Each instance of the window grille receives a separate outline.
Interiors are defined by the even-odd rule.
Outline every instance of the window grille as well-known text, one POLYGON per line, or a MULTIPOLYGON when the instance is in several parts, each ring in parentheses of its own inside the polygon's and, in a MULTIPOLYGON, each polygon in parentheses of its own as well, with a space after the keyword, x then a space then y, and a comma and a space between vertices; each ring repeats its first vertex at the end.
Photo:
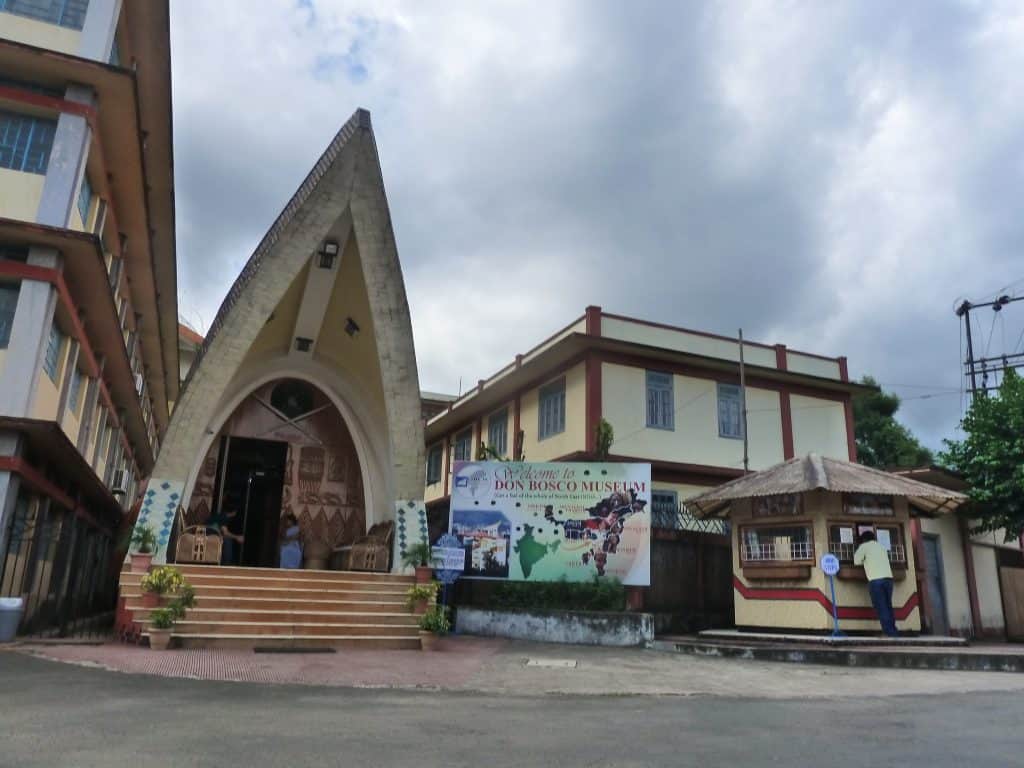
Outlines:
POLYGON ((0 285, 0 349, 6 349, 9 343, 12 328, 19 295, 19 285, 0 285))
POLYGON ((436 484, 441 480, 443 451, 442 446, 438 445, 431 448, 428 454, 427 461, 427 476, 426 481, 428 485, 436 484))
POLYGON ((717 387, 719 432, 720 437, 741 439, 743 435, 741 394, 738 386, 719 383, 717 387))
POLYGON ((508 418, 508 409, 506 408, 490 416, 488 420, 488 446, 492 448, 498 456, 505 456, 507 452, 508 418))
POLYGON ((538 439, 542 439, 565 431, 565 380, 564 378, 540 388, 539 394, 539 409, 538 439))
POLYGON ((56 129, 56 121, 0 110, 0 167, 12 170, 45 175, 56 129))
POLYGON ((646 371, 646 395, 647 427, 670 430, 674 429, 673 376, 669 374, 652 371, 646 371))
POLYGON ((89 0, 0 0, 0 10, 44 22, 79 30, 83 28, 88 7, 89 0))

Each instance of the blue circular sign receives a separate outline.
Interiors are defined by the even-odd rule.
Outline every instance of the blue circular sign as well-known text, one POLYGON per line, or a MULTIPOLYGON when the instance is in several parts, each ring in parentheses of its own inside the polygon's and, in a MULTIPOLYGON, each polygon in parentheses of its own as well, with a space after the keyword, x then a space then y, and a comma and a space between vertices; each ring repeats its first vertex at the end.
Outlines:
POLYGON ((821 557, 820 564, 821 569, 826 575, 833 576, 838 573, 840 566, 839 560, 833 553, 826 553, 821 557))
POLYGON ((442 567, 435 569, 435 575, 443 584, 452 584, 463 574, 465 567, 465 550, 458 538, 450 534, 443 534, 431 548, 436 562, 441 562, 442 567))

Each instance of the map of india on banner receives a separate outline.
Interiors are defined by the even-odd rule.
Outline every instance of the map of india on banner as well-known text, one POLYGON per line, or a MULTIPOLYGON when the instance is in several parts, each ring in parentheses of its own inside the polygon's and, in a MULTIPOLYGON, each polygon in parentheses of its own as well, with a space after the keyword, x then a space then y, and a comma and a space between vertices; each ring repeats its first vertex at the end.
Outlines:
POLYGON ((450 532, 459 539, 466 551, 465 577, 537 581, 588 581, 596 577, 614 578, 628 585, 650 585, 650 507, 651 473, 650 464, 458 462, 454 467, 451 501, 450 532))

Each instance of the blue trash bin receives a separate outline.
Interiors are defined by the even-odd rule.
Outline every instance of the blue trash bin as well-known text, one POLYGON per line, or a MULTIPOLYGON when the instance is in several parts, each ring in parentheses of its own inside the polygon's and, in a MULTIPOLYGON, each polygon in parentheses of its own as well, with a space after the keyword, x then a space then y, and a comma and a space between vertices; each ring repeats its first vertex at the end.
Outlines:
POLYGON ((11 642, 15 639, 22 616, 24 602, 22 598, 16 597, 14 598, 0 598, 0 643, 7 643, 11 642))

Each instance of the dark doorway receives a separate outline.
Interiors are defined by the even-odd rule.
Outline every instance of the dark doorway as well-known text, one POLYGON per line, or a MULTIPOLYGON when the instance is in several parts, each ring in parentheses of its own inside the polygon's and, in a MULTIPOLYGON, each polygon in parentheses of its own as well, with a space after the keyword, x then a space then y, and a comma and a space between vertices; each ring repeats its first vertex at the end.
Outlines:
POLYGON ((926 534, 923 538, 928 595, 930 607, 931 634, 944 636, 949 634, 943 563, 939 536, 926 534))
POLYGON ((221 504, 224 509, 237 508, 244 538, 238 564, 253 567, 277 567, 278 551, 278 533, 280 521, 283 478, 287 455, 287 443, 283 442, 227 436, 225 448, 226 458, 221 504))

